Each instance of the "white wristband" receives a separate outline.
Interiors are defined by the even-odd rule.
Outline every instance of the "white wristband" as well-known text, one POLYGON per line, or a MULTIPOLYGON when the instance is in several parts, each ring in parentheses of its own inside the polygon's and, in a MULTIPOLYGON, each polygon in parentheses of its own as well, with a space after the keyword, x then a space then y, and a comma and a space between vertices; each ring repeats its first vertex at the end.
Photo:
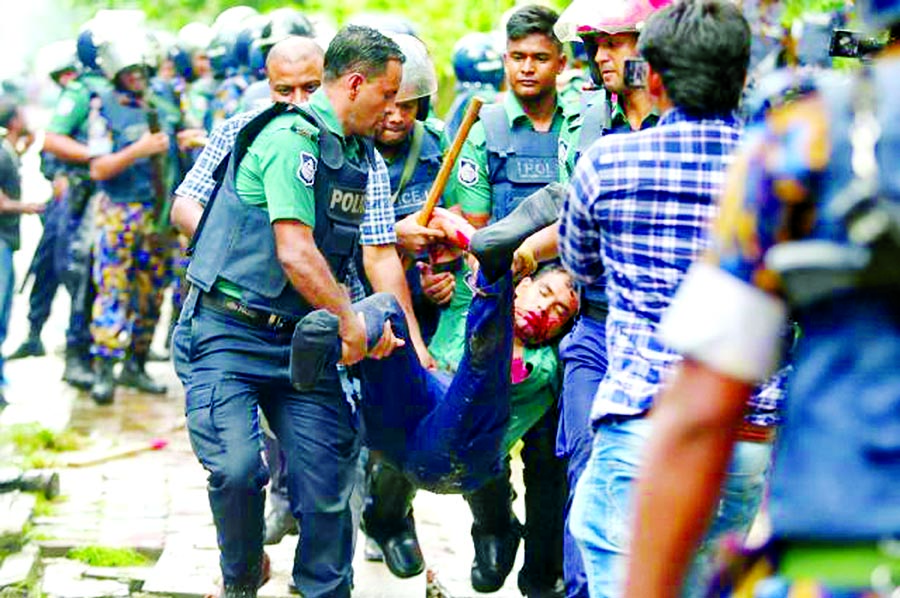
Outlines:
POLYGON ((699 361, 719 372, 746 382, 759 382, 766 379, 777 367, 780 356, 780 339, 788 309, 781 300, 766 293, 707 263, 698 262, 692 266, 663 317, 659 330, 662 341, 676 351, 699 361))

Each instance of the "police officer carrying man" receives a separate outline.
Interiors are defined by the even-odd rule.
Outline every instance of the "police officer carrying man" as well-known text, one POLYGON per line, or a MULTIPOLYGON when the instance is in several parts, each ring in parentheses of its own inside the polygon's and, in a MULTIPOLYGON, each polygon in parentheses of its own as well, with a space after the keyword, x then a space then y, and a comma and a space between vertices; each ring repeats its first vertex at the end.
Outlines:
POLYGON ((757 585, 722 578, 716 595, 764 592, 766 596, 896 596, 900 570, 900 483, 900 320, 898 255, 900 188, 894 161, 900 153, 896 96, 900 74, 900 3, 861 1, 855 5, 863 22, 875 32, 890 27, 892 40, 879 56, 856 72, 814 77, 808 97, 772 110, 749 128, 726 185, 713 254, 693 266, 662 323, 663 339, 686 356, 682 370, 663 393, 654 417, 655 435, 640 473, 636 516, 626 596, 677 596, 693 550, 705 531, 699 523, 710 519, 751 387, 776 367, 779 330, 790 311, 802 328, 772 480, 769 504, 774 540, 755 557, 741 555, 757 585))
POLYGON ((148 119, 149 111, 158 109, 148 91, 149 36, 139 32, 119 33, 100 44, 98 62, 115 87, 113 91, 91 99, 88 140, 91 155, 90 172, 100 191, 96 220, 98 232, 94 248, 94 279, 97 295, 94 302, 92 327, 95 379, 90 395, 99 404, 111 404, 117 382, 153 394, 165 394, 166 388, 146 375, 145 367, 162 296, 156 290, 164 286, 170 255, 170 243, 160 240, 155 216, 166 197, 158 197, 157 185, 167 190, 172 177, 170 173, 176 162, 174 135, 181 115, 176 112, 158 112, 160 132, 150 132, 148 119), (114 364, 122 360, 124 364, 119 380, 114 379, 114 364), (158 172, 151 159, 161 154, 165 164, 158 172))
POLYGON ((365 210, 380 210, 387 197, 366 197, 369 167, 377 158, 369 139, 399 87, 403 54, 394 42, 369 27, 346 27, 337 34, 326 52, 323 85, 302 109, 281 103, 260 114, 240 132, 222 187, 211 205, 187 274, 192 286, 173 339, 174 362, 186 391, 188 426, 194 451, 209 473, 209 494, 220 547, 225 596, 254 596, 268 575, 268 561, 262 550, 266 469, 258 451, 259 428, 255 409, 260 406, 285 450, 291 507, 302 528, 292 580, 306 598, 350 596, 353 526, 349 505, 359 447, 355 411, 341 390, 348 374, 328 367, 312 391, 299 392, 290 385, 288 361, 294 324, 311 309, 324 308, 339 316, 343 364, 353 364, 366 356, 383 357, 399 344, 387 324, 375 348, 367 347, 364 323, 352 313, 349 294, 339 285, 356 255, 365 210))
MULTIPOLYGON (((509 89, 502 102, 482 107, 480 121, 473 127, 456 168, 459 201, 463 214, 476 228, 501 219, 509 214, 523 198, 560 178, 559 156, 567 153, 577 130, 577 108, 559 102, 555 81, 567 64, 562 45, 552 30, 558 16, 552 9, 533 5, 520 8, 510 15, 506 25, 507 43, 504 61, 509 89)), ((525 565, 519 576, 519 587, 525 592, 544 590, 553 592, 562 573, 562 515, 565 499, 565 465, 553 455, 557 425, 556 406, 551 406, 547 413, 524 437, 524 450, 526 497, 525 565)), ((511 569, 521 534, 518 522, 511 510, 512 490, 507 473, 467 497, 474 516, 473 533, 476 557, 472 569, 472 583, 475 590, 490 592, 500 588, 511 569)))

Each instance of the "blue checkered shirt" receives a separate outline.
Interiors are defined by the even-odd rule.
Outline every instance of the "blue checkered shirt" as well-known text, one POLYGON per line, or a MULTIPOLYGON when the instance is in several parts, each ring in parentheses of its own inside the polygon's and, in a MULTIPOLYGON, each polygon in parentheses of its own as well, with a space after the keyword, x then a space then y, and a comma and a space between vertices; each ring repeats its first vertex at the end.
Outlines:
MULTIPOLYGON (((248 123, 266 108, 251 111, 238 114, 218 125, 211 134, 207 144, 196 162, 177 189, 175 194, 194 199, 205 206, 215 187, 214 172, 221 162, 233 149, 238 132, 248 123)), ((386 164, 380 154, 375 150, 375 165, 369 171, 366 208, 360 230, 360 245, 384 245, 396 243, 396 236, 394 228, 395 216, 390 190, 390 179, 386 164)), ((351 298, 355 301, 365 297, 365 290, 359 278, 355 265, 351 261, 346 281, 350 289, 351 298)))
MULTIPOLYGON (((717 212, 717 199, 725 181, 726 172, 742 135, 735 118, 697 120, 675 108, 662 116, 657 127, 630 134, 608 135, 597 141, 578 163, 572 177, 570 191, 560 217, 560 250, 562 261, 577 280, 587 284, 605 275, 610 308, 607 324, 608 371, 598 388, 591 414, 594 422, 607 414, 632 415, 648 411, 667 376, 682 358, 659 341, 655 330, 690 265, 710 247, 710 225, 717 212)), ((765 423, 782 395, 778 388, 768 388, 754 398, 753 407, 760 409, 762 418, 750 417, 754 423, 765 423)))

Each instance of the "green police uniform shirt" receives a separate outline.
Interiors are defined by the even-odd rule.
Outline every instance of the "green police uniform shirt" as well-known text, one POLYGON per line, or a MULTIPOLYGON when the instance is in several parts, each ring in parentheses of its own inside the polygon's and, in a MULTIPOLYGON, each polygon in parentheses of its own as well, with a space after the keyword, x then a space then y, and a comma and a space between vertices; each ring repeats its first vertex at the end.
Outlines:
MULTIPOLYGON (((296 220, 314 229, 315 223, 315 199, 314 186, 319 154, 319 129, 304 117, 295 113, 285 113, 275 118, 265 126, 249 147, 237 170, 235 184, 238 197, 249 205, 262 207, 268 211, 270 223, 280 220, 296 220)), ((345 152, 351 157, 360 156, 365 150, 357 140, 347 145, 339 120, 324 91, 320 88, 311 96, 307 106, 313 109, 329 130, 340 138, 345 152)), ((240 288, 221 279, 216 285, 221 292, 240 299, 240 288)))
POLYGON ((103 90, 111 90, 112 86, 105 78, 96 74, 88 73, 70 82, 62 92, 57 103, 47 129, 51 133, 73 137, 79 133, 84 132, 90 110, 90 104, 92 89, 103 90))
MULTIPOLYGON (((475 122, 463 147, 452 177, 457 183, 457 198, 464 214, 482 216, 489 215, 491 211, 491 188, 489 180, 488 157, 484 128, 482 122, 475 122)), ((558 134, 559 156, 567 155, 574 142, 580 123, 578 105, 563 104, 557 97, 557 105, 550 131, 558 134)), ((523 127, 534 127, 513 93, 504 94, 502 105, 507 115, 511 129, 523 127)))
MULTIPOLYGON (((511 386, 510 405, 510 419, 504 436, 503 445, 504 455, 551 407, 559 394, 558 355, 552 346, 524 347, 523 362, 530 374, 524 380, 511 386)), ((456 275, 456 289, 449 305, 442 311, 436 331, 429 345, 429 351, 436 361, 440 369, 455 372, 464 354, 466 339, 466 321, 473 291, 464 281, 469 269, 463 268, 456 275)))

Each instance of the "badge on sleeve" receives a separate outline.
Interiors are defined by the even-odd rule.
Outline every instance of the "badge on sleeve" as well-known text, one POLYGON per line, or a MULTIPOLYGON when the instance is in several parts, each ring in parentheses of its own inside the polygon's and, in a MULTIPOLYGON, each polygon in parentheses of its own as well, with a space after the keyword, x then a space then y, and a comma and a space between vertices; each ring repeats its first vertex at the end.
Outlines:
POLYGON ((306 186, 310 187, 314 185, 317 166, 317 158, 311 154, 306 152, 300 152, 300 163, 297 172, 297 176, 306 186))
POLYGON ((65 117, 69 115, 73 111, 75 107, 75 103, 73 99, 68 96, 63 96, 58 102, 56 108, 56 113, 58 116, 65 117))
POLYGON ((470 187, 474 186, 478 181, 479 177, 477 164, 472 160, 463 158, 460 161, 458 172, 458 181, 465 186, 470 187))

